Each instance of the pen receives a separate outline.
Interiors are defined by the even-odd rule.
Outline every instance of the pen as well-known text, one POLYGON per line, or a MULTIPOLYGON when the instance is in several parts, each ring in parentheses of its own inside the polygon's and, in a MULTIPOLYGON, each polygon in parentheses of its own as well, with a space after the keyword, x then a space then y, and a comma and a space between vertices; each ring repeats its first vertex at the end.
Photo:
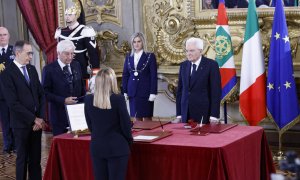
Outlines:
POLYGON ((164 132, 164 128, 161 122, 159 116, 158 119, 160 123, 163 133, 164 132))
POLYGON ((201 121, 199 127, 198 135, 199 133, 200 135, 200 130, 202 126, 203 118, 203 117, 202 115, 201 121))

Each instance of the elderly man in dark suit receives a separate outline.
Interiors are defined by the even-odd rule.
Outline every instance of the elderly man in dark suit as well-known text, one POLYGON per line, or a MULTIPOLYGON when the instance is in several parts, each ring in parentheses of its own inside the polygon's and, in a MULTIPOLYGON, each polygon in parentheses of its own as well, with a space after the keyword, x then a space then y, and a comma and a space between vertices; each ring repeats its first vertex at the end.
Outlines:
MULTIPOLYGON (((15 152, 15 145, 13 133, 12 129, 10 126, 10 120, 9 109, 3 95, 3 93, 0 87, 0 115, 2 131, 3 139, 3 152, 6 153, 10 154, 11 152, 15 152)), ((15 57, 13 53, 13 46, 8 44, 10 36, 8 30, 4 27, 0 27, 0 73, 5 70, 6 67, 13 61, 15 57)))
POLYGON ((2 91, 4 92, 4 96, 10 110, 10 124, 13 129, 17 151, 16 168, 16 180, 22 180, 27 178, 27 167, 28 165, 29 179, 36 180, 42 179, 41 164, 40 166, 41 156, 41 139, 42 129, 44 125, 45 105, 45 101, 44 92, 39 80, 39 78, 35 67, 29 64, 32 58, 33 53, 32 51, 32 47, 28 42, 22 41, 17 41, 14 48, 16 58, 5 70, 1 75, 2 91))
POLYGON ((82 102, 81 97, 85 95, 85 88, 82 76, 80 65, 77 61, 73 61, 75 47, 72 41, 68 40, 63 40, 58 43, 57 47, 58 59, 54 62, 44 67, 43 74, 43 86, 45 91, 46 97, 49 102, 49 117, 53 132, 54 136, 67 132, 67 128, 69 125, 65 108, 65 105, 75 104, 80 101, 82 102))
POLYGON ((182 122, 186 122, 191 119, 197 122, 200 122, 203 116, 203 123, 209 123, 209 121, 217 121, 219 117, 220 111, 221 89, 221 81, 219 69, 217 62, 202 56, 203 45, 203 41, 198 38, 191 38, 186 41, 186 50, 187 60, 181 63, 179 72, 177 94, 176 101, 177 119, 177 123, 182 117, 182 122))

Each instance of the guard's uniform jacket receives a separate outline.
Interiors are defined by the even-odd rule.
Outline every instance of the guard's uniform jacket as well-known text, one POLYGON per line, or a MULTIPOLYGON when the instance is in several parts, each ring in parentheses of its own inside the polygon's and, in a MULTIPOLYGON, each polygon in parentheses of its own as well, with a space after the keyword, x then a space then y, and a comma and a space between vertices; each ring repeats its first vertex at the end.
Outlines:
POLYGON ((71 40, 74 44, 76 47, 74 60, 79 62, 81 66, 81 68, 82 74, 84 79, 89 78, 89 75, 87 69, 90 68, 99 68, 100 64, 98 53, 96 46, 95 36, 96 34, 93 28, 88 26, 82 25, 79 24, 77 27, 72 30, 68 27, 64 28, 58 28, 56 31, 55 35, 55 39, 58 39, 58 41, 65 40, 71 40))

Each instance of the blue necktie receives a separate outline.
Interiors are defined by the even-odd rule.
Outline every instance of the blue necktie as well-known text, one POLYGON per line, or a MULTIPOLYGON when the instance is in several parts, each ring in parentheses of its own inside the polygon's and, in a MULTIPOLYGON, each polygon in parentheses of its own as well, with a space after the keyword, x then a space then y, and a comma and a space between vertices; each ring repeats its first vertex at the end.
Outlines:
POLYGON ((196 72, 197 65, 196 64, 192 64, 192 70, 191 77, 191 81, 194 77, 196 72))
POLYGON ((27 84, 30 84, 30 80, 26 69, 26 66, 23 66, 21 67, 23 71, 23 74, 27 82, 27 84))

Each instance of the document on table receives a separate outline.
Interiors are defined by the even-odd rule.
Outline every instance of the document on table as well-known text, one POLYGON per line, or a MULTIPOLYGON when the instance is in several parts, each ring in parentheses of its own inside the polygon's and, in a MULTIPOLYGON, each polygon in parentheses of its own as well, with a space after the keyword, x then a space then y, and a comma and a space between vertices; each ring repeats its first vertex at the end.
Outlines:
POLYGON ((70 105, 66 105, 66 109, 70 126, 71 130, 73 131, 84 130, 88 129, 84 112, 84 104, 82 103, 78 104, 70 105))
POLYGON ((152 140, 157 138, 160 136, 151 136, 143 135, 139 135, 132 138, 135 140, 152 140))

